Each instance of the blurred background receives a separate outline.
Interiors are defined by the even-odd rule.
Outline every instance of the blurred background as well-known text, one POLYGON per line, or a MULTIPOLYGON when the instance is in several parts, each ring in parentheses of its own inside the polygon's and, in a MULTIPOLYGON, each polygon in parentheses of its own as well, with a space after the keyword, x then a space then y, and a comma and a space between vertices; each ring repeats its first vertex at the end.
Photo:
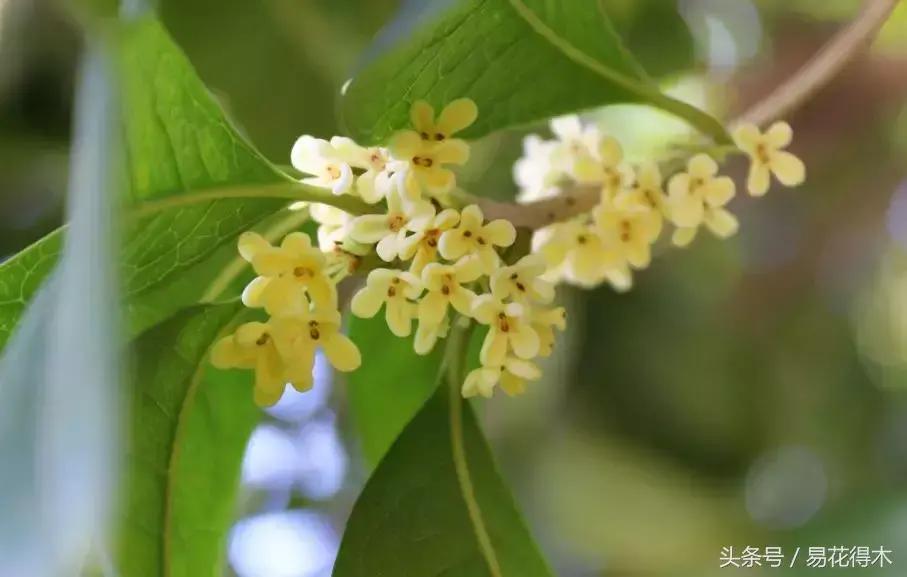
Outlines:
MULTIPOLYGON (((733 206, 743 224, 739 236, 723 243, 704 235, 687 251, 664 250, 630 293, 562 291, 572 322, 543 379, 519 399, 498 398, 477 405, 503 471, 557 573, 565 577, 727 574, 718 569, 721 547, 754 547, 867 546, 893 549, 893 569, 856 569, 858 575, 902 575, 907 562, 907 4, 902 3, 874 46, 792 119, 796 151, 810 167, 807 185, 795 191, 774 191, 758 203, 743 197, 733 206)), ((340 87, 381 29, 420 5, 419 0, 162 0, 159 8, 169 29, 240 128, 276 163, 287 164, 290 145, 302 132, 324 137, 341 132, 332 113, 340 87)), ((229 571, 240 577, 328 577, 347 514, 367 475, 344 403, 344 385, 322 367, 314 393, 287 394, 251 438, 243 471, 243 498, 229 545, 229 571)), ((604 0, 626 42, 649 70, 683 96, 705 107, 733 115, 787 76, 859 8, 857 0, 604 0)), ((74 71, 79 44, 77 32, 53 1, 0 0, 0 255, 10 255, 59 225, 66 174, 74 71)), ((523 131, 487 137, 460 179, 471 192, 506 198, 515 193, 511 172, 523 131)), ((641 155, 661 142, 672 127, 636 107, 615 107, 590 115, 641 155)), ((763 568, 733 570, 742 575, 803 574, 763 568)))

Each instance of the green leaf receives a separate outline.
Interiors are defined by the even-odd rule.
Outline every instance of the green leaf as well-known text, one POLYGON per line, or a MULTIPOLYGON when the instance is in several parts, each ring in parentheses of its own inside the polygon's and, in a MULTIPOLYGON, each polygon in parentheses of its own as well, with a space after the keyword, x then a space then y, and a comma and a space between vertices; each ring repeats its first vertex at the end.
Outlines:
POLYGON ((463 135, 475 138, 502 128, 533 122, 556 115, 610 103, 635 102, 651 104, 682 117, 720 143, 731 141, 720 122, 695 108, 660 93, 626 49, 597 0, 572 0, 568 3, 545 0, 458 0, 444 10, 423 19, 418 30, 400 39, 364 67, 346 87, 341 106, 345 124, 354 137, 367 142, 385 141, 393 132, 409 125, 408 108, 415 99, 425 99, 437 109, 457 97, 471 97, 479 107, 479 119, 463 135))
POLYGON ((401 339, 390 333, 383 315, 379 315, 372 319, 350 318, 350 337, 364 353, 362 366, 348 376, 348 401, 353 420, 358 431, 362 452, 369 465, 374 466, 378 463, 407 424, 437 388, 444 343, 440 343, 430 355, 420 356, 413 351, 413 338, 401 339))
MULTIPOLYGON (((178 47, 155 19, 147 17, 124 25, 116 37, 123 131, 125 138, 126 180, 122 201, 129 211, 147 215, 132 223, 124 233, 122 290, 125 298, 141 316, 125 319, 135 333, 197 302, 197 294, 174 280, 212 256, 216 250, 286 204, 286 200, 271 198, 230 198, 187 203, 193 196, 237 193, 237 187, 297 186, 248 144, 231 125, 178 47), (157 314, 149 316, 145 296, 151 296, 157 314)), ((30 297, 55 264, 60 248, 63 229, 50 234, 0 266, 0 345, 4 344, 30 297)), ((205 280, 195 279, 193 287, 205 280)))
POLYGON ((119 574, 135 577, 151 576, 190 577, 222 574, 225 540, 231 521, 245 443, 261 415, 252 398, 251 371, 218 371, 209 365, 207 354, 213 340, 237 317, 238 304, 189 309, 142 335, 136 343, 131 425, 126 462, 125 491, 116 561, 119 574))
POLYGON ((442 387, 411 422, 382 461, 366 485, 351 514, 333 573, 333 577, 371 577, 378 575, 417 577, 541 577, 551 574, 518 512, 511 495, 497 471, 489 448, 468 405, 464 405, 456 388, 442 387))

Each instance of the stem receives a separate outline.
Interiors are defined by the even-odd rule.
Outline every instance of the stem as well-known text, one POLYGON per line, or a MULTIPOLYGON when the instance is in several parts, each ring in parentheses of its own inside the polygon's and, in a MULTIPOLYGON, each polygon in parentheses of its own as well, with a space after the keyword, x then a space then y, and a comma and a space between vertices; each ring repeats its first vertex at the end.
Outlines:
POLYGON ((861 11, 857 17, 828 41, 819 51, 790 78, 779 86, 766 97, 739 116, 732 124, 747 122, 762 126, 772 121, 787 116, 806 102, 817 92, 826 85, 857 55, 867 48, 897 5, 899 0, 866 0, 861 11))
POLYGON ((152 215, 164 210, 223 199, 251 199, 255 198, 274 199, 283 199, 328 204, 355 215, 373 213, 377 209, 350 195, 335 196, 326 190, 293 182, 282 182, 268 185, 247 185, 232 187, 222 187, 199 190, 194 192, 139 203, 127 211, 130 218, 138 219, 152 215))

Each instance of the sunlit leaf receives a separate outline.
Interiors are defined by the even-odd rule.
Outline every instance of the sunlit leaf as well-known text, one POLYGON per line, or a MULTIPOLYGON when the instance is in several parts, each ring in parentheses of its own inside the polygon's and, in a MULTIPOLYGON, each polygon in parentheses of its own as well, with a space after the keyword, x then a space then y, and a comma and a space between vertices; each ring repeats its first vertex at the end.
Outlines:
POLYGON ((474 138, 502 128, 518 125, 573 111, 616 102, 640 102, 654 105, 684 117, 700 130, 718 140, 729 140, 720 123, 695 109, 661 94, 622 44, 598 0, 574 0, 570 2, 552 2, 545 0, 461 0, 446 3, 419 19, 411 34, 402 35, 396 42, 384 41, 381 53, 355 74, 345 89, 341 107, 345 124, 354 137, 369 142, 384 141, 396 130, 407 126, 409 107, 415 99, 425 99, 438 108, 457 97, 472 97, 481 112, 477 121, 464 135, 474 138))

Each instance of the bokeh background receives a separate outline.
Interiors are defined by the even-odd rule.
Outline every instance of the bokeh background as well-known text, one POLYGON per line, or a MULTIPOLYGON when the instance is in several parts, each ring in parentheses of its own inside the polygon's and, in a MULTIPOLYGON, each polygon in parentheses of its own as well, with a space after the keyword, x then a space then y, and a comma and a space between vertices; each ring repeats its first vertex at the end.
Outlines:
MULTIPOLYGON (((855 575, 903 575, 907 567, 907 4, 902 3, 874 46, 793 118, 796 152, 807 160, 808 185, 794 191, 774 191, 758 202, 743 197, 733 205, 743 224, 739 236, 723 243, 703 235, 688 251, 664 250, 630 293, 562 291, 573 321, 541 381, 519 399, 497 398, 478 407, 504 473, 557 573, 565 577, 687 575, 799 575, 807 571, 718 569, 722 547, 811 546, 884 546, 893 550, 893 570, 854 570, 855 575)), ((303 132, 323 137, 342 132, 333 113, 341 85, 355 70, 377 33, 421 4, 418 0, 162 0, 159 11, 170 30, 239 127, 275 162, 286 165, 291 144, 303 132)), ((329 575, 347 514, 367 475, 344 401, 344 386, 321 367, 314 393, 288 394, 257 431, 249 445, 243 473, 244 492, 230 540, 228 571, 240 577, 320 577, 329 575)), ((859 8, 857 0, 604 0, 630 47, 653 74, 703 106, 730 114, 757 99, 798 66, 859 8)), ((75 28, 55 3, 48 0, 0 0, 0 255, 10 255, 59 225, 66 172, 74 71, 80 43, 75 28)), ((460 179, 471 192, 506 198, 515 193, 511 172, 523 131, 489 136, 460 179)), ((638 109, 621 107, 590 115, 642 154, 662 141, 670 126, 638 109)))

